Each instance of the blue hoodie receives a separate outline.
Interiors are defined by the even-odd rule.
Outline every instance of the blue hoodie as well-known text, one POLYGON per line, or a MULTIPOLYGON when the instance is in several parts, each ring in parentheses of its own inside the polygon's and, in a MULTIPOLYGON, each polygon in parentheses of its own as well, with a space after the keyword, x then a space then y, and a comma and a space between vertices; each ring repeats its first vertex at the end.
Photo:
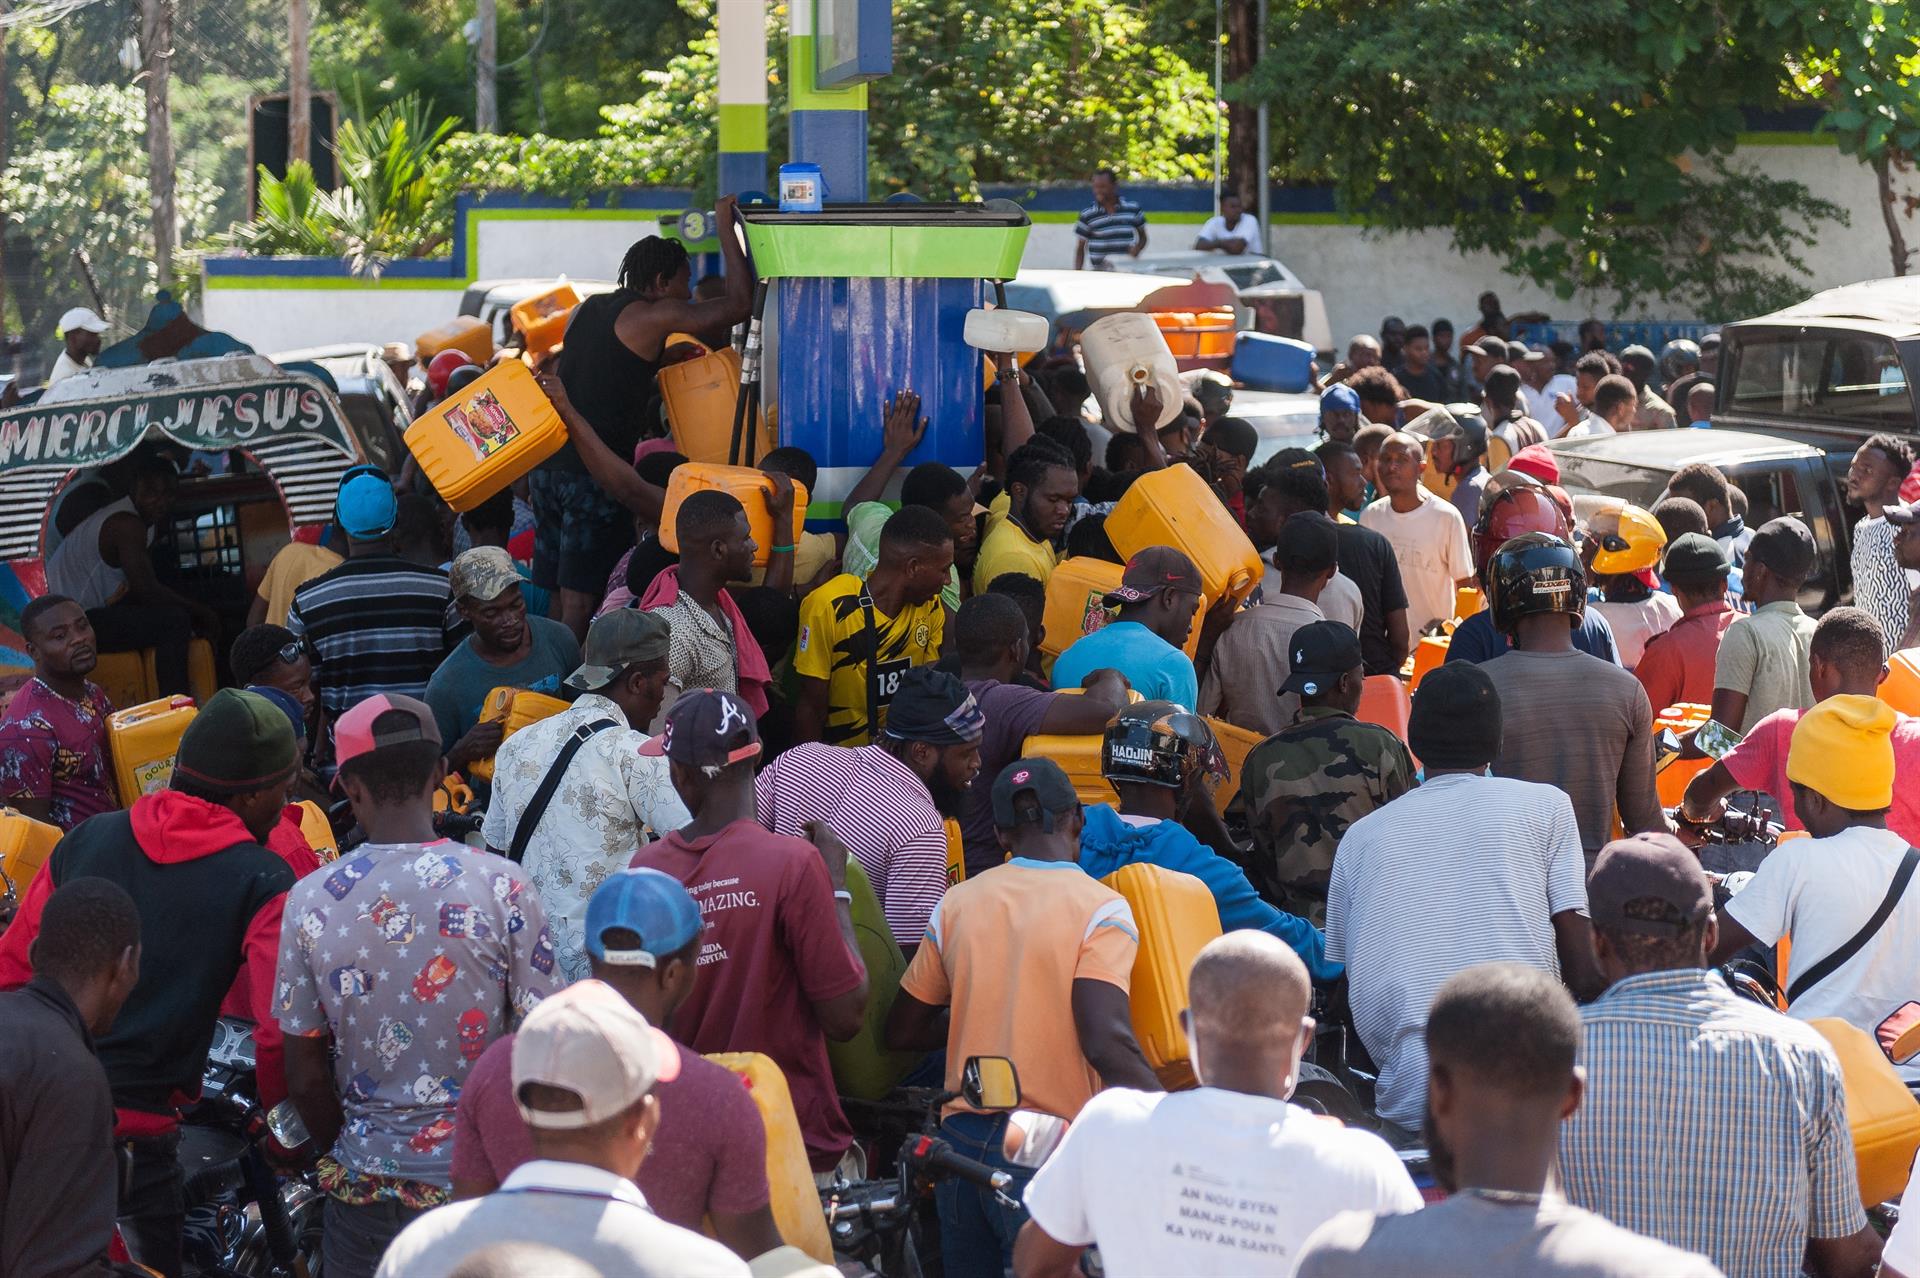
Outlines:
POLYGON ((1324 934, 1307 920, 1281 911, 1260 897, 1240 868, 1204 844, 1175 820, 1140 826, 1126 824, 1110 804, 1086 806, 1079 863, 1092 877, 1101 878, 1130 863, 1144 863, 1195 876, 1204 882, 1214 897, 1223 930, 1261 929, 1284 941, 1299 954, 1313 979, 1327 980, 1341 975, 1344 965, 1326 959, 1324 934))

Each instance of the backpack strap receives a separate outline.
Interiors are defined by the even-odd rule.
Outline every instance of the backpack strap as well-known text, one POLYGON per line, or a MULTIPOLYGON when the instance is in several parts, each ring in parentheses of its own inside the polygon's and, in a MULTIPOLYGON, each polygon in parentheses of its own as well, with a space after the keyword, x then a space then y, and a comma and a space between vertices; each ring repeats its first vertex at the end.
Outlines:
POLYGON ((520 817, 507 857, 516 864, 521 863, 530 840, 574 758, 588 740, 601 731, 616 726, 614 720, 604 718, 580 725, 566 740, 520 817))

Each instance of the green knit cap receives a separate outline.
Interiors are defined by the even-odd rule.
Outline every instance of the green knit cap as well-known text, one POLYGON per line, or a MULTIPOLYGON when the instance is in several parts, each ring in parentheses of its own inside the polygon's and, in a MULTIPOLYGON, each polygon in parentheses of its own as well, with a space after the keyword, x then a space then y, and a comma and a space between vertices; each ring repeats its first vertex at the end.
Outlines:
POLYGON ((175 779, 189 781, 194 789, 208 793, 235 795, 266 789, 290 777, 299 762, 289 717, 264 696, 231 688, 218 690, 187 727, 180 740, 174 770, 175 779))

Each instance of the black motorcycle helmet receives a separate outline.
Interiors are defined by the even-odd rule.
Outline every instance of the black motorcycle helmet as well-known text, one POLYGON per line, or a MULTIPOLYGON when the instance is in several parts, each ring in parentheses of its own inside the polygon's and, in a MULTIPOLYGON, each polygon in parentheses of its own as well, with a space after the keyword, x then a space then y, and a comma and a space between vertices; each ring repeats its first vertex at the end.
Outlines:
POLYGON ((1442 408, 1434 408, 1414 419, 1405 429, 1409 433, 1434 442, 1449 441, 1453 443, 1452 473, 1459 474, 1469 470, 1486 455, 1488 444, 1488 430, 1478 406, 1465 403, 1455 403, 1442 408))
POLYGON ((1545 613, 1563 614, 1576 626, 1584 612, 1586 581, 1579 554, 1569 543, 1548 533, 1529 532, 1505 542, 1495 553, 1485 569, 1486 602, 1496 629, 1512 637, 1522 617, 1545 613))
POLYGON ((1228 774, 1225 759, 1213 731, 1204 718, 1169 700, 1146 700, 1124 707, 1105 727, 1102 744, 1102 775, 1109 781, 1157 785, 1181 791, 1198 771, 1205 771, 1216 784, 1228 774))

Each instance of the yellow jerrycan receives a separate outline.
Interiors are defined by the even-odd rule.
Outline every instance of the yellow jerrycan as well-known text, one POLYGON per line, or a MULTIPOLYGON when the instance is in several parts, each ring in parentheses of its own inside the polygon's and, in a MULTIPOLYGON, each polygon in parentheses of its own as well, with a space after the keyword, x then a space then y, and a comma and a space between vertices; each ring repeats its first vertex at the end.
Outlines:
POLYGON ((706 1058, 739 1075, 759 1109, 766 1135, 766 1157, 771 1209, 783 1240, 823 1264, 833 1264, 833 1254, 819 1195, 814 1181, 788 1085, 780 1068, 766 1055, 751 1052, 708 1054, 706 1058))
POLYGON ((404 441, 434 488, 457 511, 469 511, 535 468, 567 442, 567 427, 529 370, 521 361, 508 360, 489 369, 465 388, 416 420, 405 432, 404 441))
POLYGON ((436 355, 448 349, 460 350, 476 363, 484 366, 496 352, 491 329, 487 322, 475 316, 458 316, 419 335, 415 341, 415 356, 423 367, 436 355))
MULTIPOLYGON (((502 722, 504 726, 503 742, 524 728, 569 708, 570 703, 560 698, 519 688, 499 687, 491 690, 483 703, 480 722, 502 722)), ((491 782, 495 760, 490 756, 470 763, 466 771, 470 779, 491 782)))
POLYGON ((1188 974, 1201 947, 1223 934, 1216 905, 1206 884, 1194 876, 1143 863, 1124 865, 1100 881, 1126 898, 1139 931, 1138 950, 1130 982, 1130 1002, 1135 1036, 1147 1061, 1167 1088, 1175 1090, 1196 1085, 1181 1017, 1188 1004, 1188 974))
POLYGON ((169 785, 181 736, 198 711, 190 697, 162 698, 112 713, 108 719, 109 749, 118 792, 123 805, 129 806, 139 797, 165 789, 169 785))
POLYGON ((1203 607, 1209 607, 1226 595, 1242 601, 1261 582, 1264 569, 1257 550, 1205 481, 1184 462, 1165 469, 1147 472, 1134 482, 1109 515, 1104 528, 1116 550, 1126 558, 1156 544, 1178 547, 1192 559, 1203 579, 1203 607))
POLYGON ((772 479, 754 468, 690 462, 675 467, 668 484, 659 533, 660 544, 671 553, 680 553, 676 526, 679 507, 694 492, 710 490, 726 491, 742 503, 748 520, 750 534, 756 545, 754 564, 763 568, 768 562, 773 544, 796 545, 804 524, 809 496, 805 485, 795 481, 792 526, 778 531, 777 540, 764 495, 772 490, 772 479))

